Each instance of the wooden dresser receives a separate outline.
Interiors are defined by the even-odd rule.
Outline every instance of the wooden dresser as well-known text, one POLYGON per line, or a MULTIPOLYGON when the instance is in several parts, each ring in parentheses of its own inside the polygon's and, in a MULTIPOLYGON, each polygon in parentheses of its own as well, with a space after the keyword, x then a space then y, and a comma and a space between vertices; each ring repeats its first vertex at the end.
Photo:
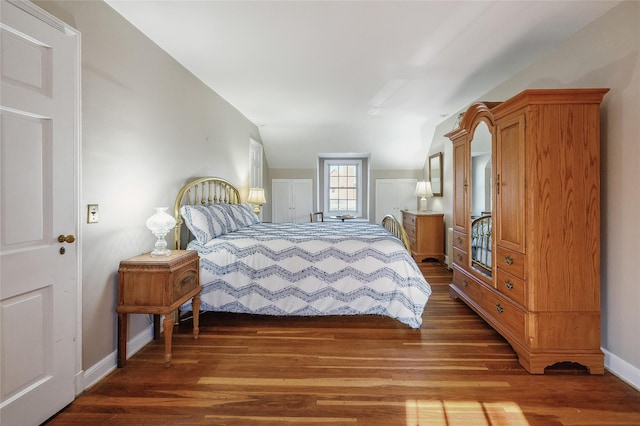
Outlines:
MULTIPOLYGON (((128 314, 135 313, 154 314, 156 319, 160 315, 165 315, 164 325, 165 347, 165 355, 164 359, 166 368, 171 365, 171 344, 174 322, 172 313, 188 300, 192 299, 193 312, 194 338, 198 338, 199 312, 200 298, 199 294, 202 288, 199 283, 199 257, 197 251, 183 250, 173 250, 170 256, 162 257, 153 257, 148 254, 140 255, 120 262, 118 274, 118 305, 116 309, 118 316, 118 367, 123 367, 126 363, 126 352, 128 321, 128 314)), ((154 330, 154 337, 158 337, 158 330, 154 330)), ((154 320, 154 325, 158 323, 154 320)))
POLYGON ((459 128, 446 135, 453 141, 454 180, 453 245, 453 281, 450 287, 452 296, 464 301, 500 333, 514 348, 522 365, 531 373, 543 373, 546 367, 559 362, 575 362, 586 366, 592 374, 604 374, 604 358, 600 346, 600 103, 608 89, 563 89, 559 90, 527 90, 500 104, 475 103, 465 112, 459 128), (489 268, 480 269, 473 260, 475 247, 472 242, 471 218, 480 215, 491 215, 492 227, 489 268), (480 128, 488 128, 489 161, 484 152, 482 167, 478 167, 474 152, 487 151, 478 134, 480 128), (488 170, 485 187, 473 180, 479 178, 478 168, 488 170))
POLYGON ((410 211, 402 210, 402 216, 403 226, 409 240, 412 257, 418 262, 428 259, 436 259, 442 263, 444 260, 444 213, 410 211))

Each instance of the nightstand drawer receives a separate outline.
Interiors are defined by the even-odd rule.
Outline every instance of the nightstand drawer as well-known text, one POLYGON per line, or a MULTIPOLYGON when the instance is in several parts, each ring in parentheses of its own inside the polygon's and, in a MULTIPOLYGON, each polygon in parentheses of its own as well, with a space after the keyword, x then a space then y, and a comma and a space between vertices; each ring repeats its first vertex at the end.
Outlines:
POLYGON ((173 299, 176 300, 180 298, 180 297, 198 286, 198 273, 197 269, 188 269, 178 274, 177 279, 173 286, 173 299))

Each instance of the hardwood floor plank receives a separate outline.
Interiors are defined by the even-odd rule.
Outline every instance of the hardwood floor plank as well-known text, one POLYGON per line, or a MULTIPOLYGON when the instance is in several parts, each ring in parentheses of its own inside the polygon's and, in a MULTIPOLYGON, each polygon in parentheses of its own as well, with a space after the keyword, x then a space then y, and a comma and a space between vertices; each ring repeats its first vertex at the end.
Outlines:
POLYGON ((234 425, 311 424, 352 425, 524 425, 640 425, 640 393, 610 374, 592 376, 577 365, 558 365, 544 375, 530 375, 519 364, 515 352, 505 340, 464 304, 449 298, 448 287, 452 274, 440 265, 430 263, 419 265, 434 290, 423 315, 423 328, 415 330, 389 318, 378 316, 348 317, 290 318, 210 313, 202 315, 199 339, 193 340, 189 321, 174 330, 172 368, 163 365, 164 344, 162 339, 152 342, 128 360, 126 367, 117 370, 78 397, 72 404, 48 422, 52 425, 77 425, 98 424, 131 425, 225 424, 234 425))

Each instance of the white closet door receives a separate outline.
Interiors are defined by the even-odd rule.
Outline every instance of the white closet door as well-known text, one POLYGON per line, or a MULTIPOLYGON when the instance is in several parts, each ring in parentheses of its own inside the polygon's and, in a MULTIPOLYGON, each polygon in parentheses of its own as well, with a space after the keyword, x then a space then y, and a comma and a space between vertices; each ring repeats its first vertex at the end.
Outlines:
POLYGON ((293 210, 292 221, 298 223, 309 222, 310 218, 309 215, 312 211, 312 200, 313 188, 311 179, 296 179, 291 182, 292 194, 292 202, 293 210))
POLYGON ((311 179, 272 179, 272 220, 274 223, 293 222, 300 223, 309 221, 309 214, 312 212, 313 186, 311 179))
POLYGON ((272 179, 272 223, 278 223, 291 222, 292 213, 291 212, 291 184, 289 179, 272 179))
POLYGON ((401 222, 402 218, 401 209, 416 210, 417 206, 417 198, 415 194, 417 179, 376 179, 375 223, 380 223, 385 215, 392 214, 401 222))

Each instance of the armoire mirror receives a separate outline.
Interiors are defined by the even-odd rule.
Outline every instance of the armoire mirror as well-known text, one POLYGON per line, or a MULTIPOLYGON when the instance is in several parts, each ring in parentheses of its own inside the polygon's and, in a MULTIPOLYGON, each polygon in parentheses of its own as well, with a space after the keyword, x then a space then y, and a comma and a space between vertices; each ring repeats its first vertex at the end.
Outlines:
POLYGON ((474 131, 471 145, 471 195, 470 199, 471 223, 471 266, 487 275, 491 275, 492 265, 492 150, 492 135, 485 121, 480 121, 474 131))
POLYGON ((434 196, 443 196, 442 179, 443 174, 442 171, 442 153, 440 152, 429 156, 429 179, 431 183, 431 188, 434 196))

